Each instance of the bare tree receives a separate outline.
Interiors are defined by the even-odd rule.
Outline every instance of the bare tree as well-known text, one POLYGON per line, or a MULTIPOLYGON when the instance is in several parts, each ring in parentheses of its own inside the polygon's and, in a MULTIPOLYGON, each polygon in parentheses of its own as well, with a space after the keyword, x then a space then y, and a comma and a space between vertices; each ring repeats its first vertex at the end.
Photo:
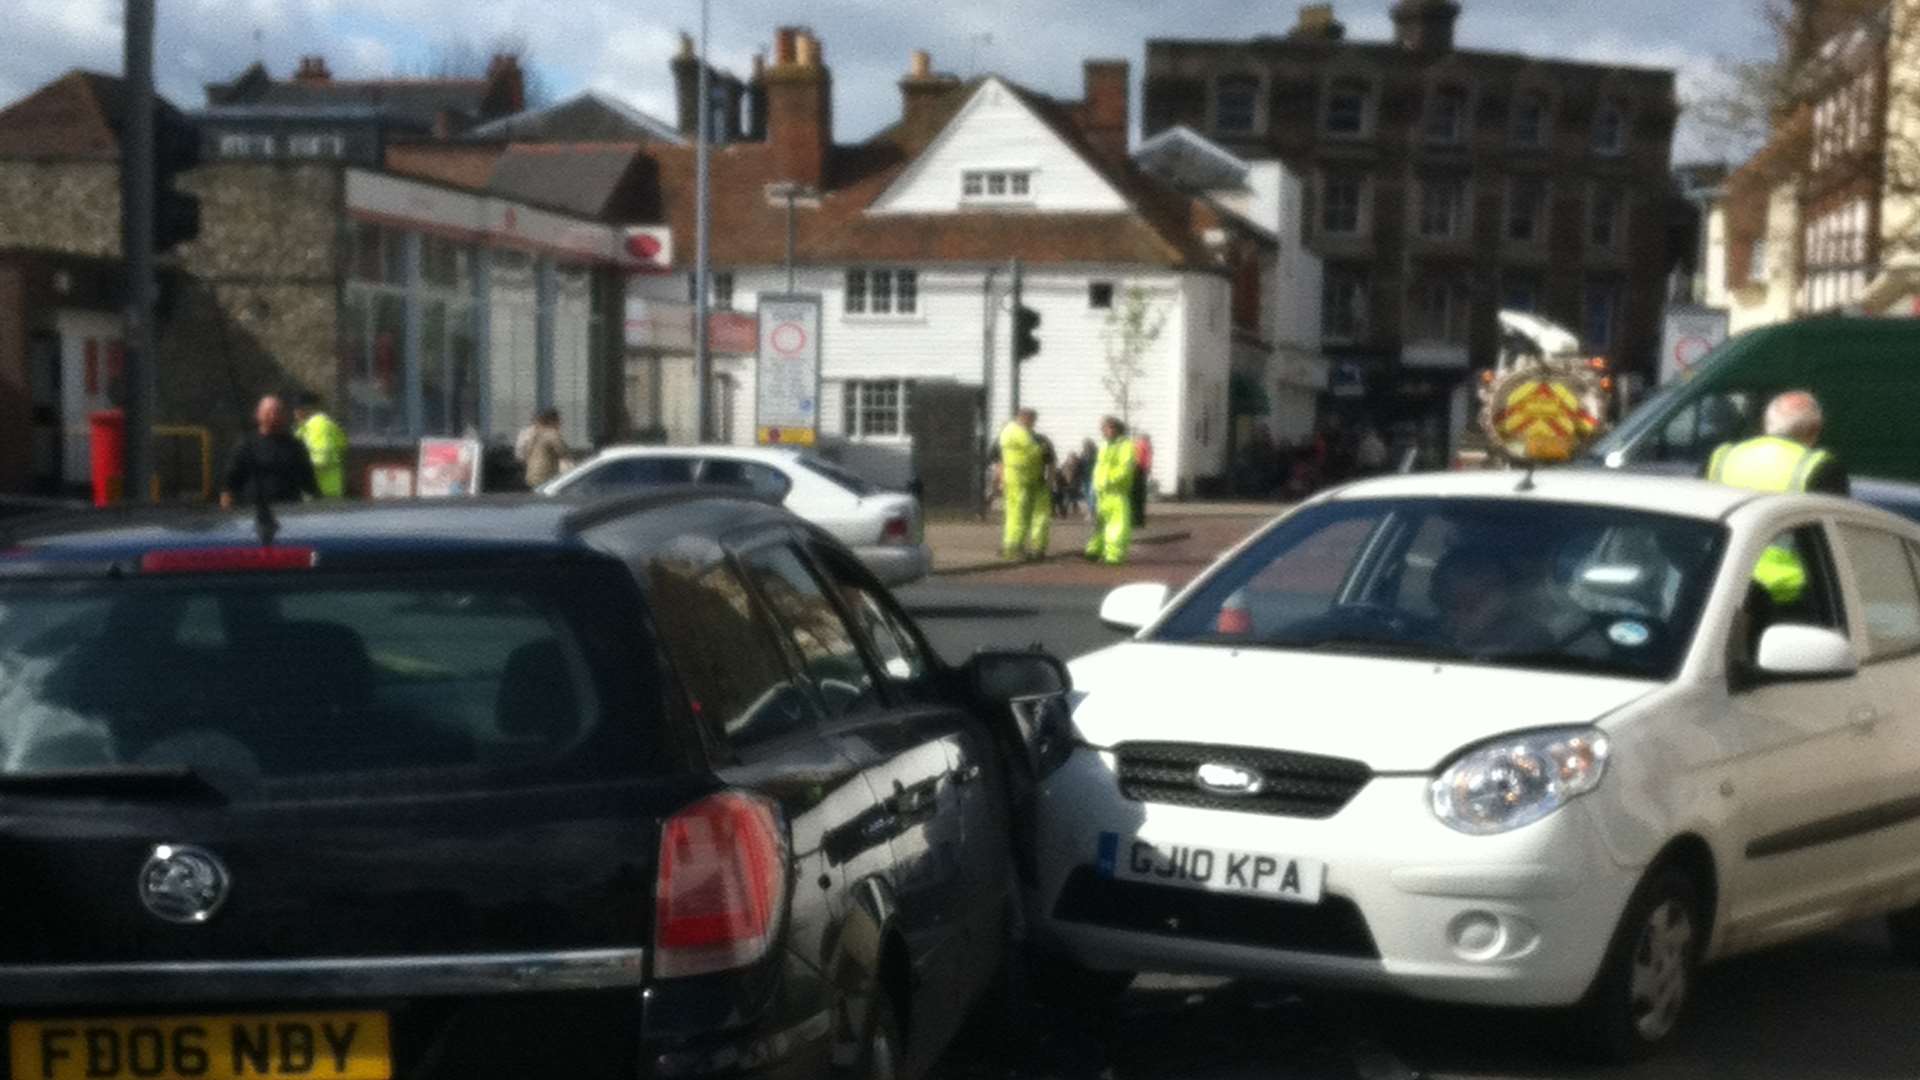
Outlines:
POLYGON ((553 103, 554 93, 544 70, 530 59, 532 46, 523 34, 507 32, 483 43, 471 38, 460 36, 445 38, 430 51, 425 61, 409 73, 422 77, 438 79, 481 79, 487 77, 495 56, 510 56, 516 59, 522 69, 526 107, 532 109, 553 103))
POLYGON ((1145 375, 1145 357, 1164 329, 1167 313, 1157 309, 1146 289, 1136 285, 1126 289, 1118 304, 1109 314, 1102 335, 1107 357, 1107 371, 1102 379, 1121 421, 1131 426, 1131 413, 1140 406, 1136 386, 1145 375))

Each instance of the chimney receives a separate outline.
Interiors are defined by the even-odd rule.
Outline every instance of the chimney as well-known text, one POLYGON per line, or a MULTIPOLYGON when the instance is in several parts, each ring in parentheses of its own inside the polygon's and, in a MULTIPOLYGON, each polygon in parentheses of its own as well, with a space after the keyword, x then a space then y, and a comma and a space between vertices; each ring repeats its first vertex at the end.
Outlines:
POLYGON ((1391 12, 1395 28, 1396 41, 1405 50, 1424 54, 1443 54, 1453 51, 1455 26, 1462 8, 1456 0, 1399 0, 1391 12))
POLYGON ((788 27, 777 32, 775 63, 765 74, 769 136, 778 179, 819 188, 825 179, 832 142, 831 75, 824 63, 820 43, 809 30, 788 27))
POLYGON ((320 55, 302 56, 295 78, 296 83, 322 83, 331 81, 331 73, 326 59, 320 55))
POLYGON ((681 33, 679 50, 670 64, 676 91, 677 127, 679 134, 690 139, 696 136, 698 125, 698 98, 699 64, 692 36, 681 33))
POLYGON ((1098 151, 1115 160, 1125 159, 1129 146, 1129 125, 1130 64, 1125 59, 1087 60, 1084 66, 1084 97, 1080 112, 1081 127, 1089 140, 1098 151))
POLYGON ((961 84, 954 76, 934 73, 930 54, 924 50, 915 50, 910 55, 909 71, 899 84, 902 96, 902 126, 914 141, 929 140, 935 135, 934 123, 947 96, 961 84))
POLYGON ((755 53, 752 64, 752 72, 747 89, 747 117, 746 139, 755 142, 764 142, 767 136, 767 119, 766 60, 764 53, 755 53))
POLYGON ((1302 6, 1299 10, 1297 23, 1289 36, 1298 40, 1312 40, 1335 42, 1343 40, 1345 35, 1345 26, 1335 17, 1335 6, 1331 3, 1315 3, 1302 6))
POLYGON ((517 56, 507 53, 498 53, 491 58, 486 77, 488 88, 481 107, 481 119, 492 119, 517 114, 526 109, 525 75, 517 56))

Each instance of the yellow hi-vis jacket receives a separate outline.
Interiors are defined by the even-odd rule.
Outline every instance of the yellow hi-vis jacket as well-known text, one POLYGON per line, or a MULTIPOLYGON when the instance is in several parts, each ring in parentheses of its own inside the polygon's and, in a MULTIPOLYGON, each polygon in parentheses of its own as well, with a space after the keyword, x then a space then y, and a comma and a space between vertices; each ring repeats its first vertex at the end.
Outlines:
POLYGON ((1123 437, 1104 444, 1097 457, 1092 480, 1095 499, 1105 496, 1130 496, 1136 467, 1136 453, 1133 439, 1123 437))
POLYGON ((1016 487, 1031 487, 1040 485, 1044 479, 1044 458, 1040 444, 1033 434, 1017 421, 1007 423, 1001 432, 999 442, 1003 484, 1009 491, 1016 487))

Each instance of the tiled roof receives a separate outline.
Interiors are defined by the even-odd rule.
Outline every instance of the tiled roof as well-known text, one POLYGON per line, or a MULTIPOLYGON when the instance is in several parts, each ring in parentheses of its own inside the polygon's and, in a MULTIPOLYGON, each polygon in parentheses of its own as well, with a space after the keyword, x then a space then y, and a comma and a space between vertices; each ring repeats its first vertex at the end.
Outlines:
POLYGON ((520 142, 569 141, 660 141, 679 143, 684 141, 672 126, 614 98, 592 91, 588 91, 545 108, 526 111, 483 124, 466 133, 467 138, 479 140, 507 140, 520 142))
POLYGON ((623 218, 628 220, 657 214, 657 200, 651 190, 637 191, 641 161, 639 143, 605 143, 601 144, 518 144, 509 146, 500 157, 487 182, 488 190, 501 196, 518 199, 596 219, 623 218))
MULTIPOLYGON (((0 111, 0 158, 118 161, 120 132, 125 122, 126 92, 123 81, 117 77, 75 69, 0 111)), ((188 122, 170 103, 156 97, 157 138, 162 145, 190 143, 188 122)))
MULTIPOLYGON (((1087 139, 1065 104, 1002 80, 1131 204, 1133 211, 1113 214, 1052 214, 977 212, 868 216, 865 212, 952 119, 986 79, 957 86, 921 123, 895 125, 860 145, 835 147, 829 160, 827 186, 818 208, 798 210, 796 224, 798 261, 844 264, 857 261, 991 262, 1015 257, 1034 264, 1125 263, 1212 270, 1219 265, 1200 241, 1200 229, 1221 223, 1200 205, 1139 171, 1130 161, 1100 154, 1087 139)), ((785 259, 786 207, 767 198, 766 187, 778 179, 769 144, 740 143, 713 150, 712 258, 717 266, 774 265, 785 259)), ((686 147, 649 146, 643 151, 657 163, 668 220, 677 238, 694 235, 693 150, 686 147)), ((692 243, 674 245, 683 263, 691 257, 692 243)))
POLYGON ((389 115, 429 128, 443 111, 471 120, 479 116, 490 85, 484 79, 467 80, 444 80, 288 82, 272 82, 244 103, 275 107, 320 107, 358 105, 374 107, 389 115))

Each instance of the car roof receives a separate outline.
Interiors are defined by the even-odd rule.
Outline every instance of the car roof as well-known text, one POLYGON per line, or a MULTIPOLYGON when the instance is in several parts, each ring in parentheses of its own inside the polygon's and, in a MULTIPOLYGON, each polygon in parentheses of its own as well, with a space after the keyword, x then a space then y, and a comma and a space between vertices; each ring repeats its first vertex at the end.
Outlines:
POLYGON ((801 451, 790 447, 767 447, 716 444, 700 446, 661 446, 643 445, 609 446, 596 453, 594 460, 604 460, 639 457, 706 458, 722 457, 771 463, 792 463, 802 456, 801 451))
MULTIPOLYGON (((524 552, 614 548, 624 555, 646 555, 685 535, 716 536, 748 524, 791 519, 784 511, 741 495, 698 488, 683 488, 610 498, 516 495, 437 500, 424 499, 366 503, 322 502, 276 508, 274 543, 344 555, 524 552)), ((0 542, 0 548, 49 559, 84 561, 122 561, 154 550, 185 550, 258 545, 260 536, 254 514, 194 510, 134 508, 21 520, 0 542)))
POLYGON ((1506 498, 1578 503, 1647 511, 1703 520, 1722 520, 1744 505, 1764 499, 1790 497, 1772 496, 1697 479, 1627 473, 1610 470, 1579 468, 1547 468, 1527 472, 1519 470, 1484 470, 1403 475, 1358 482, 1341 488, 1330 497, 1337 499, 1441 497, 1445 498, 1506 498))

